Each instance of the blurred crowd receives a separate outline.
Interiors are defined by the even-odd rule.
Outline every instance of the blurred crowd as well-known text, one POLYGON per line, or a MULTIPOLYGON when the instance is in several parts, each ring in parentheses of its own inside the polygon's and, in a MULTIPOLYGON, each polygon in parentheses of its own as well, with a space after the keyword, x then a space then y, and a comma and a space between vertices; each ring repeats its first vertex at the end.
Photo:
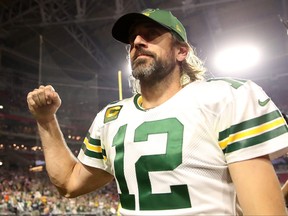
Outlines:
MULTIPOLYGON (((5 76, 0 75, 1 80, 0 87, 0 215, 28 215, 26 216, 49 215, 116 215, 118 206, 118 198, 116 184, 114 181, 102 189, 86 195, 71 199, 63 198, 51 183, 45 170, 45 162, 44 169, 29 171, 29 167, 34 166, 37 160, 43 161, 43 153, 37 133, 37 127, 35 122, 28 110, 26 99, 27 93, 38 85, 38 81, 25 76, 22 72, 8 70, 5 76)), ((95 95, 91 94, 87 94, 88 89, 61 87, 57 87, 63 97, 63 102, 58 114, 59 122, 68 145, 76 156, 89 127, 98 109, 98 105, 95 102, 95 95)))
POLYGON ((116 185, 114 181, 109 184, 102 189, 86 195, 70 199, 60 196, 55 187, 51 184, 45 171, 41 172, 31 172, 20 170, 6 170, 2 167, 0 167, 0 215, 21 215, 34 216, 41 215, 45 216, 56 215, 99 215, 108 216, 117 215, 118 199, 116 185))

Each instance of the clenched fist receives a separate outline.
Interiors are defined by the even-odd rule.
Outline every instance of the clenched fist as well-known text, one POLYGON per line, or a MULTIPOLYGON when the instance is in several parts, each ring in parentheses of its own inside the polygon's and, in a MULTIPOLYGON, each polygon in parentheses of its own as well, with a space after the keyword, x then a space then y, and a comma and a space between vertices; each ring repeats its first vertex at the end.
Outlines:
POLYGON ((53 118, 61 104, 61 100, 58 94, 51 85, 44 86, 42 85, 37 89, 35 89, 27 94, 27 101, 29 109, 32 114, 37 121, 48 121, 53 118))

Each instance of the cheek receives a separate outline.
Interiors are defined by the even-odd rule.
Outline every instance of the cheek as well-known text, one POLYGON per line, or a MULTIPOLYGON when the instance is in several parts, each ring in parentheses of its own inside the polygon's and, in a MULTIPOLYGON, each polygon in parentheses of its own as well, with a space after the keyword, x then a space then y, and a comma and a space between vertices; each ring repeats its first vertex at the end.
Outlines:
POLYGON ((130 60, 131 59, 132 59, 135 53, 134 49, 131 49, 129 53, 130 60))
POLYGON ((161 58, 165 60, 165 59, 169 61, 176 61, 176 54, 174 50, 168 49, 164 51, 161 53, 161 58))

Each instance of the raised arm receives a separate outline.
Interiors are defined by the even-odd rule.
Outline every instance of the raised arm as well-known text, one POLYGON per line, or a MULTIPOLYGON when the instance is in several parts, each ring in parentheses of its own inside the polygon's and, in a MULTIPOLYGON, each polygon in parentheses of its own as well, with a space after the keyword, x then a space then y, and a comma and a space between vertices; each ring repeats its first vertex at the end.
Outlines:
POLYGON ((90 192, 103 186, 112 180, 113 176, 102 170, 86 166, 79 162, 69 149, 65 141, 56 117, 56 113, 61 104, 61 100, 58 94, 51 85, 46 86, 42 86, 27 94, 27 100, 28 106, 30 111, 34 117, 36 119, 43 148, 47 171, 52 183, 56 186, 60 193, 62 195, 66 197, 75 197, 90 192))
POLYGON ((253 159, 240 162, 233 163, 229 165, 229 169, 231 176, 236 188, 238 199, 244 215, 287 215, 284 201, 279 182, 273 166, 268 156, 264 156, 253 159))

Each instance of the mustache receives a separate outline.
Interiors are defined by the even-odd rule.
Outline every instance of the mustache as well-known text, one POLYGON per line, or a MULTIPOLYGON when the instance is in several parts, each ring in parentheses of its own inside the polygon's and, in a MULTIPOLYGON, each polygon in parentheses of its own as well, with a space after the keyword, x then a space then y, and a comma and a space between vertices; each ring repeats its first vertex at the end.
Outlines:
POLYGON ((133 61, 131 62, 135 61, 140 55, 152 56, 151 57, 155 58, 156 56, 154 53, 143 49, 144 48, 139 48, 135 51, 134 55, 131 60, 133 61))

